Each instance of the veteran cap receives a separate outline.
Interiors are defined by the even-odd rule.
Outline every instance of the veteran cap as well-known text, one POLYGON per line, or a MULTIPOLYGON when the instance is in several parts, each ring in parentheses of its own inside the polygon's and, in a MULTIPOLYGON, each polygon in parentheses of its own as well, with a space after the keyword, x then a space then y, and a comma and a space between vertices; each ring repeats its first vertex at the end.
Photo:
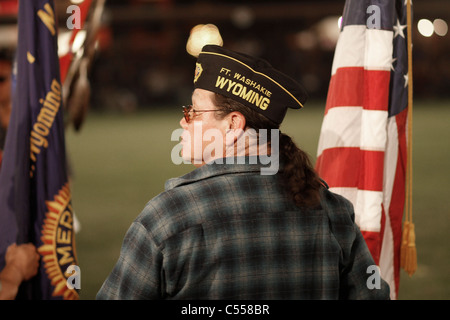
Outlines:
POLYGON ((194 79, 194 87, 215 92, 224 95, 249 107, 262 114, 271 120, 279 124, 281 123, 287 111, 287 108, 298 109, 302 108, 307 98, 306 90, 298 83, 288 76, 276 70, 265 60, 253 57, 214 45, 205 45, 198 57, 196 64, 194 79))

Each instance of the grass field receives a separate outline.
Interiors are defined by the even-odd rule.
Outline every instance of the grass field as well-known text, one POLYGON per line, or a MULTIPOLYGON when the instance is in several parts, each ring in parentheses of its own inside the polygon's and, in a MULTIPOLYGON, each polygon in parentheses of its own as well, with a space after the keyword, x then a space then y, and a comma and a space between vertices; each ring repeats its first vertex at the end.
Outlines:
MULTIPOLYGON (((66 132, 67 148, 72 170, 72 201, 76 216, 81 224, 81 229, 76 238, 77 251, 81 274, 81 299, 94 299, 97 292, 117 260, 124 234, 131 223, 149 200, 163 190, 165 181, 169 178, 181 175, 193 169, 190 165, 174 165, 171 160, 171 150, 178 143, 170 139, 172 131, 177 128, 182 115, 180 110, 170 111, 144 111, 128 114, 91 112, 79 134, 70 129, 66 132)), ((399 299, 450 299, 450 272, 449 227, 450 198, 447 193, 450 187, 448 161, 450 157, 449 141, 450 135, 450 102, 416 102, 414 109, 413 142, 414 180, 413 207, 418 255, 418 271, 410 278, 403 270, 401 275, 399 299)), ((309 153, 314 161, 323 114, 323 103, 309 103, 305 110, 289 112, 281 130, 292 136, 299 146, 309 153)))

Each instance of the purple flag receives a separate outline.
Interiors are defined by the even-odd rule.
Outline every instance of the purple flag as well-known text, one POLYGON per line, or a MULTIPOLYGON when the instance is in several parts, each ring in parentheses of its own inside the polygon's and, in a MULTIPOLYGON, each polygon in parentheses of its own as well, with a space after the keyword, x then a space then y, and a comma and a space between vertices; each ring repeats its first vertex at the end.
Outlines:
POLYGON ((17 299, 78 299, 78 292, 66 286, 66 280, 71 275, 66 273, 68 266, 77 264, 70 191, 66 163, 62 100, 59 63, 57 52, 57 25, 53 0, 28 0, 19 2, 18 24, 19 28, 18 47, 16 55, 17 71, 11 118, 7 134, 0 173, 0 268, 4 268, 6 248, 13 243, 34 243, 41 257, 38 275, 22 284, 17 299))

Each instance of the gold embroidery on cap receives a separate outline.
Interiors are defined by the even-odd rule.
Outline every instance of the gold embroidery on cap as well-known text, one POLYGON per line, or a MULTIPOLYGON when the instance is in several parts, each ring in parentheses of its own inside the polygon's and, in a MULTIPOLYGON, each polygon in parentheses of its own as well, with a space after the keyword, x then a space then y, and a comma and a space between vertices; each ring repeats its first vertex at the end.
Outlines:
POLYGON ((256 74, 258 74, 270 80, 277 85, 283 90, 293 99, 299 104, 302 109, 303 107, 303 106, 301 102, 296 98, 285 88, 280 84, 265 74, 257 71, 241 61, 232 57, 223 54, 212 52, 207 52, 203 51, 199 54, 207 54, 221 56, 237 62, 246 67, 256 74))
POLYGON ((231 93, 236 96, 241 98, 261 109, 266 110, 270 103, 270 99, 244 85, 235 81, 219 76, 218 75, 215 86, 216 87, 231 93))

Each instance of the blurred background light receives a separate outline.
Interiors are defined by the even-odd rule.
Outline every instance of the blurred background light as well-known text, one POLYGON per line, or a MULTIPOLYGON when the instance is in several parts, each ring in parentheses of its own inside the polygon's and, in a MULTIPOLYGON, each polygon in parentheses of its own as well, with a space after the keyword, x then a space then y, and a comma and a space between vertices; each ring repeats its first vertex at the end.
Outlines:
POLYGON ((245 6, 240 6, 235 8, 231 14, 231 19, 234 25, 242 29, 245 29, 249 27, 253 24, 254 20, 254 15, 253 11, 249 8, 245 6))
POLYGON ((435 19, 433 23, 435 33, 440 36, 444 36, 447 34, 448 30, 448 26, 446 22, 442 19, 435 19))
POLYGON ((420 19, 417 24, 418 30, 420 34, 426 37, 430 37, 433 33, 434 32, 434 28, 433 24, 430 20, 426 19, 420 19))
POLYGON ((317 39, 316 35, 312 32, 308 30, 306 31, 302 31, 296 34, 295 38, 295 42, 298 47, 299 48, 305 50, 310 50, 314 48, 317 44, 317 39))
POLYGON ((319 42, 321 47, 326 50, 334 50, 336 44, 340 33, 340 29, 336 27, 337 23, 339 26, 339 16, 330 16, 323 19, 315 26, 317 31, 317 35, 319 38, 319 42))
POLYGON ((218 28, 212 24, 201 24, 194 26, 191 30, 190 35, 187 42, 186 48, 188 53, 193 56, 197 57, 201 51, 204 45, 213 44, 221 46, 223 45, 223 41, 218 28))

